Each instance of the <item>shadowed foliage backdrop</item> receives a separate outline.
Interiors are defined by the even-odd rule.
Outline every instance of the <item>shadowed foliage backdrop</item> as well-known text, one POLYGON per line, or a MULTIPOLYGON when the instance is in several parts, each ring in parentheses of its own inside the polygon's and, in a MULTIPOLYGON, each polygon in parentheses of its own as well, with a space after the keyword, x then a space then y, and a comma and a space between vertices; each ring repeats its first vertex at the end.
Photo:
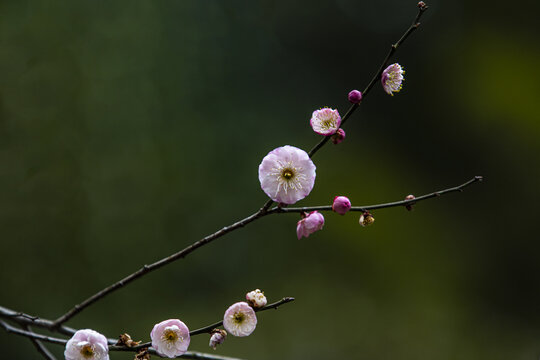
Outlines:
MULTIPOLYGON (((0 162, 1 306, 54 319, 81 300, 142 266, 174 252, 259 208, 266 200, 257 180, 257 165, 271 149, 288 143, 307 150, 320 139, 307 125, 312 110, 324 106, 337 107, 343 114, 348 106, 346 95, 350 89, 364 89, 389 49, 416 16, 416 1, 146 1, 71 1, 7 0, 0 2, 0 162)), ((357 214, 326 214, 326 229, 298 242, 295 233, 297 214, 270 216, 247 226, 109 296, 67 323, 74 328, 92 328, 111 337, 126 331, 137 339, 148 340, 152 325, 167 318, 180 318, 193 329, 221 319, 225 309, 255 287, 263 289, 271 302, 290 295, 298 300, 275 311, 260 313, 258 329, 248 338, 230 338, 215 353, 249 359, 452 359, 471 360, 536 359, 540 354, 540 261, 536 230, 539 174, 540 124, 538 83, 537 4, 512 7, 506 2, 473 1, 432 1, 420 27, 393 58, 407 69, 403 91, 391 98, 378 85, 346 125, 347 140, 338 146, 329 145, 316 155, 317 179, 314 191, 301 205, 329 204, 335 195, 347 195, 356 206, 401 199, 410 193, 418 195, 459 184, 478 174, 487 180, 461 193, 423 202, 411 212, 398 208, 373 212, 377 222, 371 228, 358 227, 357 214)), ((28 340, 0 332, 1 357, 12 359, 40 358, 28 340)), ((210 351, 206 335, 192 338, 191 350, 210 351)), ((133 354, 112 353, 113 359, 131 359, 133 354)), ((61 357, 62 347, 48 346, 61 357)))

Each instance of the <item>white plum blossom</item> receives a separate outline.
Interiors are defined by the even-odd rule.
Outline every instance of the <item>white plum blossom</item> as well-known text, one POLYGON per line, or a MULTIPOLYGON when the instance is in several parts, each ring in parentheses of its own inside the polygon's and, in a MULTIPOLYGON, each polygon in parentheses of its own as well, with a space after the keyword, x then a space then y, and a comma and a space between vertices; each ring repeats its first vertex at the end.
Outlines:
POLYGON ((264 192, 274 201, 286 204, 292 204, 306 197, 311 191, 314 185, 316 175, 315 171, 316 167, 306 152, 293 146, 286 145, 275 149, 266 155, 259 166, 259 181, 264 192))
POLYGON ((181 321, 177 319, 169 319, 156 324, 150 334, 152 342, 152 345, 159 355, 168 357, 169 358, 174 358, 183 354, 186 352, 190 343, 190 336, 188 327, 181 321))
POLYGON ((67 342, 64 354, 66 360, 109 360, 107 338, 103 335, 91 329, 83 329, 76 332, 71 339, 67 342))
POLYGON ((257 320, 255 312, 246 302, 237 302, 229 307, 224 314, 223 325, 228 332, 234 336, 241 337, 249 336, 255 329, 257 324, 257 320))
POLYGON ((338 111, 330 108, 325 107, 320 109, 313 112, 310 120, 310 124, 315 132, 321 135, 328 136, 334 134, 339 128, 341 124, 341 118, 338 111))
POLYGON ((401 90, 404 79, 403 75, 405 71, 403 69, 400 64, 394 63, 386 68, 383 72, 381 76, 381 83, 386 93, 393 96, 393 92, 398 92, 401 90))
POLYGON ((249 305, 256 309, 266 306, 267 302, 267 300, 264 294, 260 289, 256 289, 256 290, 251 291, 246 294, 246 299, 249 305))

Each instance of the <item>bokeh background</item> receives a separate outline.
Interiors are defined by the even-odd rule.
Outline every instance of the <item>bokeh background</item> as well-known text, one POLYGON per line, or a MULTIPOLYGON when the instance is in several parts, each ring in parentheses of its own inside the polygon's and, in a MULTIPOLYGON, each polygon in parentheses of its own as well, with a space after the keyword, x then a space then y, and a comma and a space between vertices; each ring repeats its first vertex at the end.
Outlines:
MULTIPOLYGON (((257 180, 258 163, 271 149, 288 143, 308 150, 320 139, 307 125, 312 110, 325 105, 346 111, 348 90, 365 88, 388 50, 410 24, 416 13, 416 1, 325 0, 321 1, 87 1, 3 0, 0 4, 0 305, 54 319, 83 299, 147 263, 153 262, 256 210, 266 200, 257 180)), ((407 68, 404 89, 392 98, 377 85, 346 126, 347 140, 338 146, 330 144, 314 157, 317 167, 316 188, 301 205, 329 204, 335 195, 347 195, 356 206, 398 200, 410 193, 417 195, 460 184, 478 174, 486 181, 451 195, 418 204, 412 212, 399 208, 375 211, 376 224, 368 229, 358 226, 358 214, 338 215, 327 212, 324 230, 298 242, 295 233, 297 215, 269 216, 227 236, 107 297, 67 323, 75 328, 93 328, 111 337, 123 332, 147 341, 154 323, 179 316, 193 329, 219 320, 227 306, 242 299, 246 291, 261 287, 271 302, 288 295, 298 299, 276 311, 260 313, 258 329, 248 338, 230 338, 214 353, 248 359, 452 359, 469 360, 537 359, 540 355, 540 247, 538 229, 540 131, 537 4, 463 0, 459 1, 431 1, 421 25, 393 58, 407 68)), ((0 331, 2 359, 40 359, 29 340, 0 331)), ((205 335, 194 337, 190 349, 211 352, 205 335)), ((133 354, 113 353, 112 359, 131 359, 133 354)), ((62 359, 62 347, 48 346, 62 359)))

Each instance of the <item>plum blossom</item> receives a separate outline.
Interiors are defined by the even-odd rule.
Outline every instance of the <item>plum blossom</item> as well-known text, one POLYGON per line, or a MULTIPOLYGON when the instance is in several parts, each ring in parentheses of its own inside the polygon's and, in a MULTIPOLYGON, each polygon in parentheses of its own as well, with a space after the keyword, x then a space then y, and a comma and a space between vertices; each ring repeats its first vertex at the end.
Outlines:
POLYGON ((267 302, 267 300, 264 294, 261 290, 257 289, 252 291, 251 291, 246 294, 246 299, 249 305, 256 309, 266 306, 267 302))
POLYGON ((339 128, 341 124, 341 118, 338 111, 330 108, 325 107, 320 109, 313 112, 310 122, 310 124, 315 132, 321 135, 328 136, 334 134, 339 128))
POLYGON ((324 216, 317 211, 311 212, 297 223, 297 236, 299 240, 303 237, 307 237, 311 234, 317 231, 322 229, 324 224, 324 216))
POLYGON ((336 196, 333 201, 332 210, 336 212, 341 215, 343 215, 348 212, 351 208, 351 203, 349 199, 347 197, 343 196, 336 196))
POLYGON ((76 332, 71 339, 67 342, 64 354, 66 360, 109 360, 107 338, 103 335, 91 329, 83 329, 76 332))
POLYGON ((246 302, 237 302, 229 307, 224 314, 223 325, 228 332, 234 336, 243 337, 250 335, 255 329, 257 324, 257 320, 255 312, 246 302))
POLYGON ((359 224, 364 227, 368 226, 373 224, 375 220, 373 216, 368 212, 366 211, 360 216, 359 220, 359 224))
POLYGON ((402 87, 402 83, 404 79, 403 75, 405 71, 403 69, 398 63, 394 63, 386 68, 383 72, 381 76, 381 82, 384 89, 387 94, 393 95, 393 92, 399 92, 402 87))
POLYGON ((211 334, 211 337, 209 342, 209 346, 215 350, 216 350, 217 345, 218 345, 222 344, 225 340, 227 335, 227 331, 220 329, 214 329, 211 334))
POLYGON ((168 357, 169 358, 174 358, 183 354, 186 352, 190 343, 190 336, 188 327, 181 321, 177 319, 169 319, 156 324, 150 334, 152 342, 152 345, 159 355, 168 357))
POLYGON ((292 204, 306 197, 311 191, 314 185, 316 175, 315 173, 316 167, 306 152, 293 146, 286 145, 275 149, 266 155, 259 166, 259 180, 263 191, 274 201, 286 204, 292 204))

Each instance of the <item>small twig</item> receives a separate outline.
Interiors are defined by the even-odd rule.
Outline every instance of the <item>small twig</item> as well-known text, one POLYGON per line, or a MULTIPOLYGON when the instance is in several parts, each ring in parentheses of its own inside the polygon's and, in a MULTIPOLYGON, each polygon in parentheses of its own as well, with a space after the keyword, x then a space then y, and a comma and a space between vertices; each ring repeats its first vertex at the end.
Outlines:
MULTIPOLYGON (((411 33, 418 28, 420 24, 419 21, 422 15, 428 8, 425 4, 423 6, 419 6, 418 14, 412 24, 395 44, 391 45, 391 49, 383 61, 378 70, 362 93, 362 99, 363 101, 374 85, 381 77, 382 73, 387 66, 390 59, 399 46, 409 37, 411 33)), ((331 136, 325 136, 310 150, 308 154, 310 158, 330 140, 331 136)), ((342 118, 341 123, 341 128, 354 112, 358 108, 359 104, 352 104, 346 113, 342 118)))
MULTIPOLYGON (((210 333, 214 329, 222 326, 224 321, 220 321, 209 325, 192 331, 190 331, 190 336, 193 336, 201 334, 210 333)), ((271 309, 276 309, 280 306, 287 303, 291 302, 295 300, 293 297, 286 297, 278 301, 273 303, 259 309, 255 309, 254 308, 255 312, 259 312, 271 309)), ((143 344, 139 344, 138 346, 134 347, 134 349, 138 349, 151 346, 151 341, 143 344)))
POLYGON ((5 322, 0 320, 0 326, 4 328, 7 332, 27 337, 29 338, 56 344, 65 345, 67 342, 67 340, 48 336, 43 335, 29 331, 18 329, 10 325, 5 322))
MULTIPOLYGON (((376 205, 360 206, 351 207, 350 211, 359 211, 363 212, 367 210, 371 210, 401 206, 412 205, 420 201, 436 197, 453 192, 461 192, 466 187, 476 182, 479 182, 483 180, 483 176, 475 176, 474 178, 461 185, 420 196, 410 200, 405 200, 387 203, 377 204, 376 205)), ((315 211, 332 211, 332 205, 326 205, 324 206, 298 207, 292 208, 287 208, 275 207, 269 210, 267 214, 280 213, 297 213, 315 211)))
MULTIPOLYGON (((41 354, 42 354, 45 359, 50 360, 56 360, 56 358, 39 340, 32 338, 30 339, 36 348, 37 351, 41 354)), ((21 326, 25 331, 32 332, 31 328, 27 325, 21 325, 21 326)))
MULTIPOLYGON (((46 342, 65 346, 67 344, 68 340, 47 336, 30 331, 18 329, 12 326, 1 320, 0 321, 0 327, 4 328, 7 332, 26 337, 33 340, 43 341, 46 342)), ((239 359, 216 355, 197 352, 188 351, 179 358, 190 359, 219 360, 241 360, 239 359)), ((109 351, 136 351, 135 348, 120 347, 114 346, 109 346, 109 351)), ((153 348, 148 351, 154 355, 159 356, 153 348)), ((53 356, 51 359, 56 360, 53 356)))
POLYGON ((0 306, 0 318, 8 319, 22 325, 36 326, 50 330, 53 330, 60 333, 65 335, 72 336, 76 331, 75 329, 65 326, 55 327, 53 321, 44 319, 34 316, 29 315, 21 312, 17 312, 7 308, 0 306))

